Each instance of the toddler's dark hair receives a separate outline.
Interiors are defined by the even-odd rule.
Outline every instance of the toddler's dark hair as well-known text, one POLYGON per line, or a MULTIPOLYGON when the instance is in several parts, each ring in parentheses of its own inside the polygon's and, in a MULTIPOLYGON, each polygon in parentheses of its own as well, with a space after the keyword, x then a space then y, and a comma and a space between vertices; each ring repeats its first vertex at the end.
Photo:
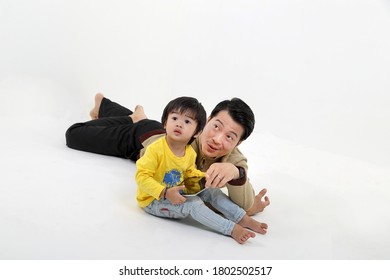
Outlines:
MULTIPOLYGON (((169 113, 173 112, 182 113, 186 112, 190 113, 191 117, 197 121, 197 127, 194 134, 195 135, 202 131, 206 123, 207 116, 205 110, 203 106, 196 98, 183 96, 185 97, 179 97, 170 101, 164 109, 161 119, 161 123, 165 126, 169 113)), ((192 139, 190 143, 194 140, 192 139)))

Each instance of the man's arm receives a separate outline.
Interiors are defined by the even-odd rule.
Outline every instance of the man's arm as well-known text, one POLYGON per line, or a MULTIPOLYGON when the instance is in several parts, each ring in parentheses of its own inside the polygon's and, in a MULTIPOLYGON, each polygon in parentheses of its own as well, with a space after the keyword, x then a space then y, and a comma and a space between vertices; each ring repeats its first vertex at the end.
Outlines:
POLYGON ((225 156, 221 159, 221 162, 213 163, 207 171, 211 185, 215 187, 227 187, 230 199, 245 210, 249 209, 253 206, 255 199, 255 194, 252 185, 247 177, 248 166, 246 157, 242 154, 238 148, 235 148, 229 155, 225 156))

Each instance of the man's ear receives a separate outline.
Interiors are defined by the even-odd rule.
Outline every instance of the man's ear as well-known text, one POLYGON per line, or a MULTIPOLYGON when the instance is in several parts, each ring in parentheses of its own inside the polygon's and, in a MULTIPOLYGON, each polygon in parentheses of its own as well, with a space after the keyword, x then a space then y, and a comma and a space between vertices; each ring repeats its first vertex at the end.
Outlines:
POLYGON ((243 141, 242 140, 238 142, 236 146, 239 146, 243 141))

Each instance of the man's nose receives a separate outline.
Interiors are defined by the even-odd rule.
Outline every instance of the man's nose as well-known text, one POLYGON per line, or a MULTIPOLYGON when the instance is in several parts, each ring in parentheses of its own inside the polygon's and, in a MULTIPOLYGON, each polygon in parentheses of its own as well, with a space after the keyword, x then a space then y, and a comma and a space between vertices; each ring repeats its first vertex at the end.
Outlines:
POLYGON ((222 138, 222 134, 218 133, 214 135, 212 139, 213 139, 214 142, 219 144, 220 142, 221 144, 222 138))

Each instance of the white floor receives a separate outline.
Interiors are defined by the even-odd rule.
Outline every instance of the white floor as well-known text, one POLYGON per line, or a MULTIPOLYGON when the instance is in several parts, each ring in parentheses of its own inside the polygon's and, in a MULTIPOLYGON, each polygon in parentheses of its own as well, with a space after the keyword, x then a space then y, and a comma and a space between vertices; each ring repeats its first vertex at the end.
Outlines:
MULTIPOLYGON (((64 131, 76 118, 53 113, 55 105, 43 95, 27 98, 27 104, 36 103, 37 112, 28 109, 25 116, 16 116, 10 113, 1 115, 0 162, 1 173, 0 196, 0 259, 266 259, 390 259, 390 169, 354 159, 320 151, 288 142, 265 131, 256 132, 240 147, 248 157, 250 167, 249 176, 257 191, 267 186, 272 205, 254 218, 269 223, 269 232, 264 237, 260 235, 241 246, 232 239, 210 231, 189 220, 179 222, 152 217, 144 213, 137 205, 135 199, 134 164, 127 160, 71 150, 65 146, 64 131)), ((62 103, 63 107, 88 114, 84 104, 74 105, 62 103)), ((27 96, 20 94, 5 100, 12 106, 27 96)), ((28 105, 21 105, 25 110, 28 105)))
POLYGON ((279 260, 390 259, 390 98, 390 54, 390 1, 364 0, 239 1, 235 0, 173 1, 110 1, 106 0, 80 1, 0 1, 0 259, 175 259, 250 259, 279 260), (257 192, 266 186, 272 205, 254 218, 269 223, 268 235, 255 237, 243 245, 204 228, 190 220, 180 222, 156 218, 146 214, 137 206, 135 199, 134 164, 126 160, 76 151, 66 147, 64 133, 72 123, 87 120, 94 94, 99 91, 130 107, 142 103, 151 118, 159 118, 165 103, 179 95, 192 95, 202 101, 208 113, 221 99, 239 96, 250 104, 256 115, 256 132, 240 147, 249 159, 249 176, 257 192))

